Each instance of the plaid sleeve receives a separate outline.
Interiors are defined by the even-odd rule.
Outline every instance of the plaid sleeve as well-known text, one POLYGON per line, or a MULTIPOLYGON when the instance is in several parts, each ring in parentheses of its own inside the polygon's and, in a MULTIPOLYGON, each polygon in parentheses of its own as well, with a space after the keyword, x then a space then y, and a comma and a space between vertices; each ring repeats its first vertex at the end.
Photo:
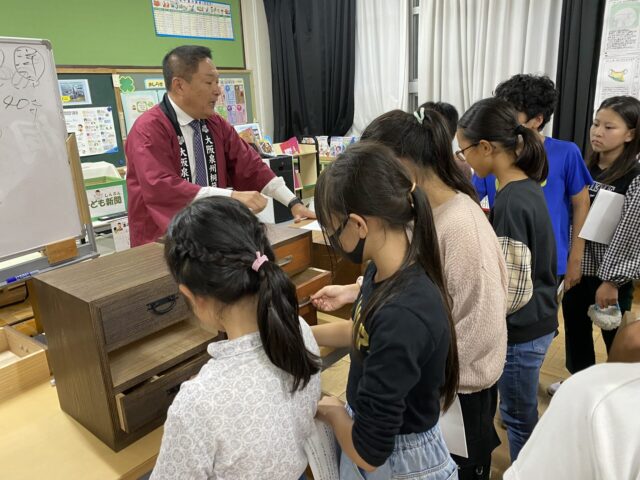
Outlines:
POLYGON ((621 286, 631 280, 640 278, 640 176, 637 176, 631 183, 625 195, 622 215, 611 242, 608 247, 598 271, 598 277, 604 281, 611 282, 621 286))
POLYGON ((507 315, 511 315, 526 305, 530 300, 533 294, 532 267, 532 260, 531 252, 527 245, 508 237, 504 236, 498 238, 501 247, 506 261, 508 277, 507 315))

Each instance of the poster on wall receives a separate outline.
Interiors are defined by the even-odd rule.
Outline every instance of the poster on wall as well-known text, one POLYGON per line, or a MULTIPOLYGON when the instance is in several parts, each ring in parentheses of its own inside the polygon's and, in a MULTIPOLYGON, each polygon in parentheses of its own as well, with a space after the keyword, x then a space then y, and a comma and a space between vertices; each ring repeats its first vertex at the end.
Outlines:
POLYGON ((128 93, 121 93, 127 134, 129 133, 134 123, 140 116, 159 102, 158 91, 154 90, 149 90, 145 91, 141 91, 128 93))
POLYGON ((598 74, 598 82, 596 90, 595 109, 597 109, 603 100, 613 96, 628 95, 640 98, 640 0, 608 0, 606 5, 602 36, 600 60, 598 74))
POLYGON ((92 104, 89 84, 87 79, 64 79, 62 80, 58 80, 61 99, 63 106, 69 106, 90 105, 92 104))
POLYGON ((114 153, 118 152, 118 148, 112 109, 111 107, 98 107, 96 108, 68 108, 64 110, 65 121, 68 133, 75 133, 78 145, 79 152, 81 157, 94 155, 114 153))
POLYGON ((247 117, 247 110, 244 80, 241 78, 225 78, 219 80, 221 94, 216 105, 215 109, 217 113, 227 120, 230 124, 235 125, 244 124, 248 122, 247 117))
POLYGON ((151 0, 156 36, 165 36, 227 40, 234 40, 234 36, 231 11, 230 5, 203 0, 151 0))

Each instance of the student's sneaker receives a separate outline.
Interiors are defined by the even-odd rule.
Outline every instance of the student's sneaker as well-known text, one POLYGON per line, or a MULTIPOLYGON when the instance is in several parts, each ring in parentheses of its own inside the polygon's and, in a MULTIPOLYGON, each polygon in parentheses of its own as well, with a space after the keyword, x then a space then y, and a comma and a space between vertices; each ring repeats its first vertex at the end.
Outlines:
POLYGON ((549 396, 553 396, 557 391, 560 387, 562 383, 562 381, 561 381, 551 384, 546 390, 549 396))

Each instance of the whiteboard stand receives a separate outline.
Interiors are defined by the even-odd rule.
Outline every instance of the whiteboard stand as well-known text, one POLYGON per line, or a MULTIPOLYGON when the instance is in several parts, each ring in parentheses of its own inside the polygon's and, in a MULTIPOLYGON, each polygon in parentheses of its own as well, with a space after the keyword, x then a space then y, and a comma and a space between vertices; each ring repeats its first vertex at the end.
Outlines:
POLYGON ((0 94, 5 108, 0 109, 0 223, 3 233, 0 237, 0 289, 27 279, 31 276, 51 269, 97 257, 98 252, 89 212, 75 135, 67 135, 51 43, 46 40, 0 37, 0 94), (38 252, 60 245, 70 246, 54 261, 38 252))

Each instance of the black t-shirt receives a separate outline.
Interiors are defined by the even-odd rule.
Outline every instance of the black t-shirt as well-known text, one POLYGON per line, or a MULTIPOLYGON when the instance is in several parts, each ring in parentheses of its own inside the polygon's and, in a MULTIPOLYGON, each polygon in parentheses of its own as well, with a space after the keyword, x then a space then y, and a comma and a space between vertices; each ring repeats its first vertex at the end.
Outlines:
MULTIPOLYGON (((401 274, 402 290, 362 323, 358 338, 358 351, 352 351, 347 390, 347 401, 355 412, 352 439, 357 452, 370 465, 381 466, 393 451, 396 434, 418 433, 427 431, 437 424, 440 413, 440 394, 445 378, 445 366, 448 353, 450 336, 448 319, 440 291, 419 265, 413 265, 401 274)), ((358 318, 374 291, 382 286, 373 282, 377 267, 371 263, 365 274, 360 296, 354 307, 354 320, 358 318)))
POLYGON ((606 170, 602 170, 597 164, 590 168, 590 172, 594 181, 589 188, 589 197, 592 204, 599 190, 602 189, 608 190, 620 194, 625 195, 631 183, 640 173, 640 165, 638 165, 624 175, 613 182, 606 184, 602 183, 601 180, 606 174, 606 170))
POLYGON ((512 344, 530 341, 555 331, 558 327, 557 316, 557 301, 556 297, 557 283, 556 242, 542 187, 530 178, 509 183, 497 193, 490 219, 495 231, 501 242, 507 241, 525 245, 531 253, 531 277, 533 284, 533 295, 527 304, 507 317, 508 342, 512 344))

